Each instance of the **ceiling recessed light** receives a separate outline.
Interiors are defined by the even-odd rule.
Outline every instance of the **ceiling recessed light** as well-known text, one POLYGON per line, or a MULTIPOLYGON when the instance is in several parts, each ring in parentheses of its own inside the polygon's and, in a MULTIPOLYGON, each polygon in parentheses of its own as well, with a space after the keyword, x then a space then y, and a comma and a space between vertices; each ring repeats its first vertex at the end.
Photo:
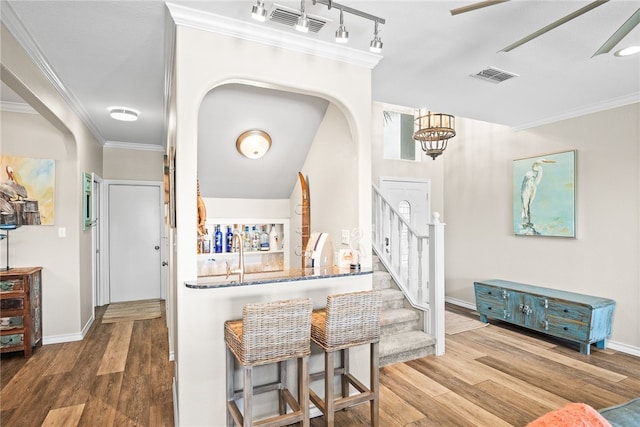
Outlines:
POLYGON ((621 49, 614 53, 615 56, 621 57, 633 55, 639 53, 640 53, 640 46, 629 46, 629 47, 621 49))
POLYGON ((129 108, 121 107, 113 107, 109 109, 111 117, 116 120, 125 121, 135 121, 138 119, 139 113, 138 111, 129 108))

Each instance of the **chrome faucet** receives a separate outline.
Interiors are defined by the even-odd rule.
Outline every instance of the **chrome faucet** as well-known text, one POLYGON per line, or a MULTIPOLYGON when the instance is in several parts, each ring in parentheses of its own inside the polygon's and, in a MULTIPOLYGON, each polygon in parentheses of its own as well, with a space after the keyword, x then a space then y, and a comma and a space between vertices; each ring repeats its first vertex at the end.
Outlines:
POLYGON ((239 283, 242 283, 244 280, 245 264, 244 266, 244 249, 243 245, 242 236, 240 232, 236 230, 233 234, 231 247, 236 249, 236 243, 238 246, 239 259, 238 262, 238 269, 231 269, 229 264, 230 263, 226 262, 227 272, 226 278, 229 278, 229 274, 239 274, 239 283))

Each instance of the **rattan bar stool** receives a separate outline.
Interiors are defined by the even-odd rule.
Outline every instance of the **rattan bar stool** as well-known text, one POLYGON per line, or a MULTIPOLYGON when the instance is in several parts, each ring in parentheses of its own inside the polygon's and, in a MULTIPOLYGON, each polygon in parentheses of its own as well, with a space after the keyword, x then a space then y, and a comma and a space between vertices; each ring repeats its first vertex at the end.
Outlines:
POLYGON ((310 389, 310 399, 323 414, 326 426, 334 426, 334 412, 362 403, 370 402, 371 426, 379 426, 379 355, 381 296, 380 291, 375 290, 332 295, 328 296, 326 309, 316 310, 312 313, 311 339, 323 349, 325 358, 324 371, 311 375, 311 382, 324 378, 325 398, 321 399, 314 391, 310 389), (370 344, 370 386, 369 389, 349 372, 349 347, 370 344), (336 397, 334 387, 334 378, 337 374, 341 378, 341 396, 336 397), (334 356, 338 352, 340 356, 340 367, 334 368, 334 356), (359 393, 350 396, 350 386, 354 387, 359 393))
POLYGON ((227 425, 232 427, 235 423, 241 426, 282 426, 300 422, 305 427, 309 426, 309 377, 310 327, 312 303, 309 298, 264 303, 248 304, 243 307, 243 319, 224 322, 224 332, 226 345, 227 417, 227 425), (278 390, 279 400, 279 415, 256 421, 252 417, 253 396, 256 394, 278 390), (278 363, 278 381, 269 384, 253 386, 253 366, 278 363), (297 359, 298 395, 297 401, 288 389, 286 383, 286 362, 291 359, 297 359), (235 358, 243 371, 243 390, 236 390, 234 382, 235 358), (243 410, 241 414, 236 402, 239 398, 243 398, 243 410), (287 406, 292 409, 287 414, 287 406))

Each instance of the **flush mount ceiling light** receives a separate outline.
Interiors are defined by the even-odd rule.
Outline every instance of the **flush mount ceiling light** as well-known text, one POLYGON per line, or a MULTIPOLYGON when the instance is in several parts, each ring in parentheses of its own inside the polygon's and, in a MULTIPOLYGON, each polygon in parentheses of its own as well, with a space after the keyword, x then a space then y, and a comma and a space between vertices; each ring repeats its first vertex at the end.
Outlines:
POLYGON ((244 132, 237 138, 236 147, 239 152, 246 157, 252 159, 258 159, 264 156, 271 146, 272 141, 270 135, 264 131, 260 130, 249 130, 244 132))
POLYGON ((439 113, 433 113, 421 109, 416 111, 416 118, 417 130, 414 134, 413 138, 421 143, 423 151, 434 160, 437 156, 441 155, 447 146, 448 140, 456 135, 455 129, 455 117, 451 115, 439 113))
POLYGON ((258 21, 262 22, 266 22, 267 12, 267 11, 264 6, 264 1, 260 0, 258 0, 256 4, 252 7, 252 18, 258 21))
POLYGON ((383 44, 379 36, 378 23, 378 21, 375 21, 374 33, 374 37, 370 44, 370 51, 374 53, 381 53, 382 51, 383 44))
POLYGON ((640 53, 640 46, 629 46, 629 47, 619 50, 614 53, 615 56, 622 57, 633 55, 639 53, 640 53))
POLYGON ((335 34, 337 43, 347 43, 349 38, 349 34, 344 24, 343 17, 343 11, 344 10, 340 9, 340 25, 335 34))
POLYGON ((110 115, 113 119, 123 121, 135 121, 138 119, 139 113, 138 111, 129 108, 123 107, 113 107, 109 109, 110 115))
MULTIPOLYGON (((300 32, 306 33, 310 31, 317 33, 323 26, 326 22, 319 17, 315 17, 306 13, 305 8, 305 0, 301 0, 301 6, 299 12, 293 9, 287 11, 275 4, 270 16, 267 12, 264 5, 264 1, 259 1, 252 7, 252 18, 265 22, 267 14, 270 21, 279 23, 293 27, 300 32), (286 19, 283 19, 282 12, 286 15, 286 19)), ((374 38, 371 42, 370 47, 370 51, 376 53, 381 53, 383 45, 378 33, 378 24, 385 24, 385 19, 364 12, 338 3, 332 0, 313 0, 313 5, 321 4, 327 6, 328 9, 337 8, 340 12, 340 24, 335 34, 337 43, 347 43, 349 38, 349 33, 346 29, 343 17, 344 13, 349 13, 375 22, 375 27, 374 38)))

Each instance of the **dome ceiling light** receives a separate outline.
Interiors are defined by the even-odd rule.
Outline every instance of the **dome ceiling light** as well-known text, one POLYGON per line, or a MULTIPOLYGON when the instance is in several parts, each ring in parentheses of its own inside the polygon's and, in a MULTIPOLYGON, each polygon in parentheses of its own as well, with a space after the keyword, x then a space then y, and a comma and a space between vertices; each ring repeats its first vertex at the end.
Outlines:
POLYGON ((270 135, 264 131, 260 130, 249 130, 244 132, 237 138, 236 147, 239 153, 250 159, 258 159, 264 156, 270 148, 272 143, 270 135))
POLYGON ((122 121, 135 121, 138 119, 139 113, 138 111, 129 108, 123 107, 111 107, 109 110, 111 118, 122 121))

